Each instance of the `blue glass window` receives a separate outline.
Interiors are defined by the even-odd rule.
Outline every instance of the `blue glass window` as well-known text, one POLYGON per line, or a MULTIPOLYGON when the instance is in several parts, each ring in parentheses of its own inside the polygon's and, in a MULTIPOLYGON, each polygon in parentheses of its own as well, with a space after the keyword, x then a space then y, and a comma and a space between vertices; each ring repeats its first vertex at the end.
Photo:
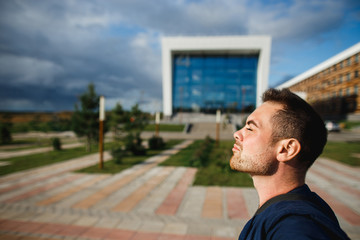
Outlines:
POLYGON ((223 111, 230 110, 236 112, 247 111, 251 111, 255 108, 256 102, 257 69, 258 61, 258 55, 192 55, 180 54, 173 57, 173 112, 184 111, 193 112, 191 111, 214 112, 218 109, 222 109, 223 111))

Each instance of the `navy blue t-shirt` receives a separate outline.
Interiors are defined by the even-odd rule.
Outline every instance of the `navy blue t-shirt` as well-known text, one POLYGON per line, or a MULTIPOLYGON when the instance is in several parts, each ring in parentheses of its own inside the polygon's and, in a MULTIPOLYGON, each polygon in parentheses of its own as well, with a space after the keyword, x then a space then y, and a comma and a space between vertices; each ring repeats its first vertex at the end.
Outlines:
POLYGON ((335 215, 326 202, 315 193, 310 191, 307 184, 293 190, 286 194, 278 196, 267 201, 255 214, 247 223, 239 236, 239 240, 249 239, 253 240, 274 239, 278 240, 285 239, 297 240, 310 239, 349 239, 345 232, 341 229, 335 215), (290 194, 294 198, 289 197, 290 194))

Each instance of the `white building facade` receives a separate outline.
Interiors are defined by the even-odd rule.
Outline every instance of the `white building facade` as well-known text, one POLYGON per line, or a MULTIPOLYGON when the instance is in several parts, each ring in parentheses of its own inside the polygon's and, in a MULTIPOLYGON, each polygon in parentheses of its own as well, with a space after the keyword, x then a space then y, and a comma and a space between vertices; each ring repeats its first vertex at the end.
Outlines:
POLYGON ((226 110, 230 109, 235 112, 239 112, 250 111, 261 104, 261 95, 268 87, 268 79, 270 62, 271 40, 270 36, 220 36, 218 37, 166 37, 162 39, 162 66, 163 88, 163 111, 165 116, 171 116, 176 113, 181 111, 192 112, 214 112, 218 109, 226 110))

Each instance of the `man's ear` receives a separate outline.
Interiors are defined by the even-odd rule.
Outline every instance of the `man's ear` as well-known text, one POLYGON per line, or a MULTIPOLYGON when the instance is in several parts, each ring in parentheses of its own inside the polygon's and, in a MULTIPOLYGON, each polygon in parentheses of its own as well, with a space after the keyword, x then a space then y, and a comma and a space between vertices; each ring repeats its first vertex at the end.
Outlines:
POLYGON ((285 162, 290 160, 294 158, 300 152, 301 146, 301 145, 297 139, 291 138, 289 139, 285 139, 281 140, 278 142, 277 151, 277 160, 281 162, 285 162))

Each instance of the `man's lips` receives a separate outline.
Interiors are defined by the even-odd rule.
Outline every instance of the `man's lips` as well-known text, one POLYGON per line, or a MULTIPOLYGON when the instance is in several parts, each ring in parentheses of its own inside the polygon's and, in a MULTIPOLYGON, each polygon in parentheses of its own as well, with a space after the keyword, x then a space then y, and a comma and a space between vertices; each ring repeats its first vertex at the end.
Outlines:
POLYGON ((240 151, 240 147, 238 145, 234 144, 232 151, 240 151))

